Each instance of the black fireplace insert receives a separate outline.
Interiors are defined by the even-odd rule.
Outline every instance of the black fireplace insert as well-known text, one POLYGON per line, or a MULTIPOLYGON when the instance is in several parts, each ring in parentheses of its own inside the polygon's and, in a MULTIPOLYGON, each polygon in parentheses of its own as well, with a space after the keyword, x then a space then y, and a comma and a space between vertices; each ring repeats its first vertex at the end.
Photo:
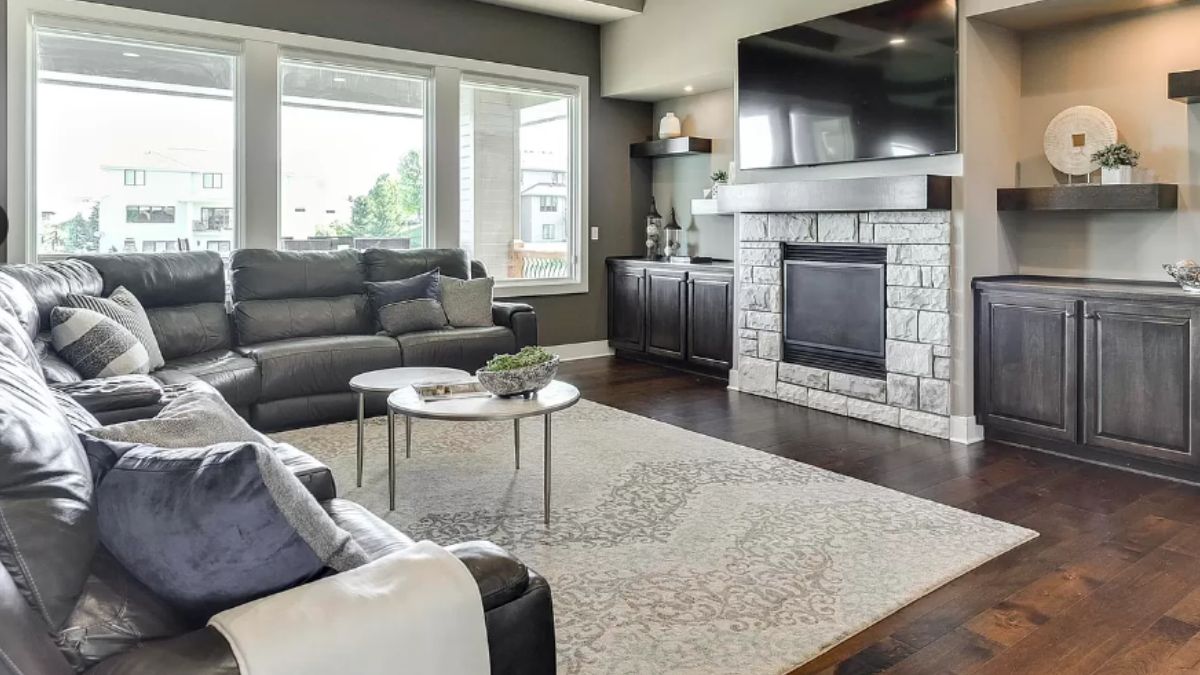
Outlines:
POLYGON ((871 378, 886 378, 886 247, 864 245, 783 244, 783 361, 871 378))

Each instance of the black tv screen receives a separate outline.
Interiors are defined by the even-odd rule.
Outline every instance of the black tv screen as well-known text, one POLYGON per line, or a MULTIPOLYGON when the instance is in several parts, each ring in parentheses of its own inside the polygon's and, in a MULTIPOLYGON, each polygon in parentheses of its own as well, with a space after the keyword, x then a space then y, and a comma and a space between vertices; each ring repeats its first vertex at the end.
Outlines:
POLYGON ((739 163, 742 168, 769 168, 953 153, 958 151, 957 108, 957 9, 955 0, 894 0, 739 40, 738 87, 739 163))

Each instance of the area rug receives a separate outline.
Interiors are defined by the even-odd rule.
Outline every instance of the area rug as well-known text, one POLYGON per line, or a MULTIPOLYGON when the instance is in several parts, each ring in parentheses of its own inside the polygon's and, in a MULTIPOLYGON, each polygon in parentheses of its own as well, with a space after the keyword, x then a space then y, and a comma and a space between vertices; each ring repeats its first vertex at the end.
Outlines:
POLYGON ((490 539, 509 550, 550 580, 554 599, 560 673, 782 673, 799 666, 934 589, 1038 535, 1034 532, 584 400, 554 417, 552 521, 548 527, 542 523, 542 419, 522 422, 522 469, 514 470, 513 423, 414 422, 411 460, 398 448, 397 511, 387 512, 386 425, 381 417, 368 421, 365 487, 355 488, 355 424, 351 422, 275 434, 275 438, 305 449, 333 467, 341 495, 364 505, 410 536, 445 544, 474 539, 490 539))

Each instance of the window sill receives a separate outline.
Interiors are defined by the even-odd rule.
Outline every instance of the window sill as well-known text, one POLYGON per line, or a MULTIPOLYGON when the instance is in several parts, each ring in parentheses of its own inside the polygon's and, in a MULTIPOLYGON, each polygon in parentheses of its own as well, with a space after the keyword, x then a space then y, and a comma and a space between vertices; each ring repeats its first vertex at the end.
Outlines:
POLYGON ((505 299, 540 296, 584 294, 589 292, 587 281, 560 280, 530 281, 507 281, 497 280, 493 296, 498 299, 505 299))

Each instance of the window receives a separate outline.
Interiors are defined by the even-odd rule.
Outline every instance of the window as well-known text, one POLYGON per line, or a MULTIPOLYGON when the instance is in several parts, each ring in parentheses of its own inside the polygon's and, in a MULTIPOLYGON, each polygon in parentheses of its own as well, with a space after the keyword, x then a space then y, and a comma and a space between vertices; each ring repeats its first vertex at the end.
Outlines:
POLYGON ((281 147, 283 219, 281 229, 285 247, 299 251, 304 247, 335 248, 378 246, 403 249, 426 246, 426 76, 285 58, 281 64, 281 147), (302 204, 335 205, 335 208, 308 208, 302 204))
POLYGON ((165 224, 175 223, 175 207, 171 206, 127 206, 125 223, 142 223, 165 224))
POLYGON ((206 243, 206 250, 215 251, 223 255, 231 252, 232 248, 232 242, 227 240, 211 240, 206 243))
MULTIPOLYGON (((236 109, 235 102, 236 58, 233 54, 174 44, 166 37, 159 41, 83 33, 36 25, 36 103, 34 115, 37 160, 34 212, 56 212, 54 219, 39 224, 35 250, 41 256, 131 250, 155 252, 178 249, 181 242, 199 242, 193 229, 201 226, 188 218, 176 218, 177 207, 185 214, 199 213, 194 176, 203 172, 205 186, 222 187, 224 174, 233 174, 235 157, 236 109), (140 194, 153 194, 154 202, 128 206, 129 189, 136 187, 140 194), (86 123, 81 123, 80 111, 86 111, 86 123), (216 173, 203 167, 221 167, 216 173)), ((232 208, 234 195, 214 195, 204 197, 213 207, 232 208)))
POLYGON ((536 88, 523 84, 464 78, 460 100, 460 183, 461 243, 500 280, 572 280, 578 275, 577 250, 581 237, 582 224, 572 179, 578 169, 576 94, 536 88))
POLYGON ((219 173, 204 173, 202 177, 203 189, 221 189, 224 187, 223 182, 223 174, 219 173))
POLYGON ((219 231, 231 229, 232 225, 232 215, 233 209, 227 208, 202 207, 200 211, 200 221, 194 226, 195 231, 204 232, 219 231))

